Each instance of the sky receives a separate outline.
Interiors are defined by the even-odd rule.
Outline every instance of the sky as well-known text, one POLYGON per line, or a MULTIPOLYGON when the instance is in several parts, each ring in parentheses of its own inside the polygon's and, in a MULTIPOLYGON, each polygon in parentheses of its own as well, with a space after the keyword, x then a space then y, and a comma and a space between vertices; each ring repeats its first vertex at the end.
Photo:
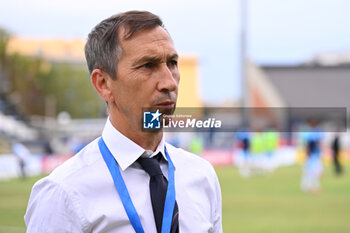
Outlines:
MULTIPOLYGON (((147 10, 159 15, 170 33, 180 54, 195 54, 199 59, 200 83, 199 91, 202 98, 206 103, 219 104, 225 101, 238 101, 241 95, 240 59, 240 25, 241 19, 240 0, 178 0, 174 1, 164 0, 129 0, 125 1, 115 0, 50 0, 0 0, 0 26, 17 35, 38 38, 80 38, 85 39, 92 28, 102 20, 116 13, 128 10, 147 10)), ((350 51, 350 0, 247 0, 247 56, 257 64, 284 65, 294 65, 305 61, 320 53, 350 51)))

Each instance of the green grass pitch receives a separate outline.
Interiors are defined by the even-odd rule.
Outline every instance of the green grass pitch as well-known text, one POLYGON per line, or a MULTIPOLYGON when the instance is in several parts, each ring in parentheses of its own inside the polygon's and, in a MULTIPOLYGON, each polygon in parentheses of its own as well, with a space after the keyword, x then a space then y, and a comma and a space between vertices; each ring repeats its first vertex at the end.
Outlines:
MULTIPOLYGON (((216 169, 221 184, 223 199, 223 222, 224 232, 253 233, 332 233, 350 233, 350 165, 345 168, 345 175, 337 178, 332 171, 332 167, 327 166, 322 181, 322 192, 316 195, 300 192, 301 166, 279 168, 272 174, 243 178, 239 176, 237 169, 230 167, 224 167, 216 169)), ((25 233, 25 228, 23 218, 32 185, 39 177, 22 180, 18 179, 0 182, 0 233, 25 233)))

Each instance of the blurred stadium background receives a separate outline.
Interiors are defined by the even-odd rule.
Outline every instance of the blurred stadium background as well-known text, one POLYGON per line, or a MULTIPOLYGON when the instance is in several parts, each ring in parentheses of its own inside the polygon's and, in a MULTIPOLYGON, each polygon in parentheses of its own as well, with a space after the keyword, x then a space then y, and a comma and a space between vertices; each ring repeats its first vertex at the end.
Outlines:
MULTIPOLYGON (((166 137, 171 143, 189 150, 210 161, 216 168, 221 185, 223 197, 223 216, 224 232, 318 232, 350 232, 350 174, 350 137, 348 130, 349 115, 338 125, 331 119, 323 119, 317 127, 323 134, 318 139, 319 157, 324 169, 321 175, 320 187, 307 189, 301 184, 307 170, 309 153, 308 140, 310 129, 306 118, 283 121, 283 130, 270 130, 276 117, 272 109, 313 108, 343 108, 348 111, 350 95, 350 46, 332 50, 328 46, 322 47, 312 56, 290 62, 274 59, 262 62, 250 54, 249 41, 244 22, 246 18, 254 20, 241 12, 249 13, 242 4, 237 6, 237 19, 241 17, 241 28, 237 29, 235 58, 232 67, 241 70, 232 77, 230 72, 218 77, 203 74, 210 60, 198 51, 182 49, 179 66, 181 74, 178 107, 216 107, 262 109, 267 110, 256 116, 248 128, 244 123, 245 112, 234 115, 222 116, 238 125, 244 126, 245 130, 228 132, 186 133, 167 133, 166 137), (217 101, 221 87, 213 86, 213 91, 206 91, 202 84, 209 83, 208 78, 231 84, 231 79, 242 80, 232 89, 233 95, 217 101), (336 164, 334 152, 336 139, 339 151, 336 164)), ((71 157, 90 141, 100 135, 106 119, 106 106, 92 88, 84 59, 83 47, 86 40, 80 38, 34 37, 14 33, 0 22, 0 233, 25 232, 23 217, 32 185, 37 180, 71 157)), ((278 2, 264 1, 272 6, 278 7, 278 2)), ((218 44, 217 51, 224 51, 225 47, 218 44)), ((342 25, 347 25, 350 20, 338 21, 342 25)), ((342 1, 334 1, 333 4, 342 6, 342 1)), ((257 1, 251 1, 249 6, 253 8, 257 1)), ((305 34, 294 36, 303 39, 305 34)), ((255 28, 247 26, 251 31, 255 28)), ((223 67, 213 67, 218 70, 223 67)))

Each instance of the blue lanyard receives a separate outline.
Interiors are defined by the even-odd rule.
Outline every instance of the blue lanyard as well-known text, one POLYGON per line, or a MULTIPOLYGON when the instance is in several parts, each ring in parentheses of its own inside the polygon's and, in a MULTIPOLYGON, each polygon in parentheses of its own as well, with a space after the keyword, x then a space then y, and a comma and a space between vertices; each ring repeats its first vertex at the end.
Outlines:
MULTIPOLYGON (((102 137, 101 137, 98 143, 100 151, 114 181, 115 186, 122 202, 125 210, 130 221, 136 233, 144 233, 144 231, 138 214, 133 204, 130 196, 122 176, 119 170, 119 166, 104 141, 102 137)), ((167 151, 165 146, 165 152, 168 162, 168 184, 163 215, 162 226, 162 233, 169 233, 171 229, 172 218, 175 202, 175 193, 174 170, 174 166, 167 151)))

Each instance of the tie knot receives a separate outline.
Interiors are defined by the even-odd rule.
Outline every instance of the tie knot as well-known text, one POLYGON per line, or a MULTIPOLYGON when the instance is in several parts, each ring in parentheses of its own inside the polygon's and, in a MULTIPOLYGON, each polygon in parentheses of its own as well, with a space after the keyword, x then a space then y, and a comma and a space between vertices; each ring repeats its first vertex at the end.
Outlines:
POLYGON ((157 158, 159 155, 159 154, 151 158, 143 158, 141 157, 137 160, 140 164, 143 169, 152 177, 152 176, 163 175, 162 170, 161 172, 160 164, 157 158))

